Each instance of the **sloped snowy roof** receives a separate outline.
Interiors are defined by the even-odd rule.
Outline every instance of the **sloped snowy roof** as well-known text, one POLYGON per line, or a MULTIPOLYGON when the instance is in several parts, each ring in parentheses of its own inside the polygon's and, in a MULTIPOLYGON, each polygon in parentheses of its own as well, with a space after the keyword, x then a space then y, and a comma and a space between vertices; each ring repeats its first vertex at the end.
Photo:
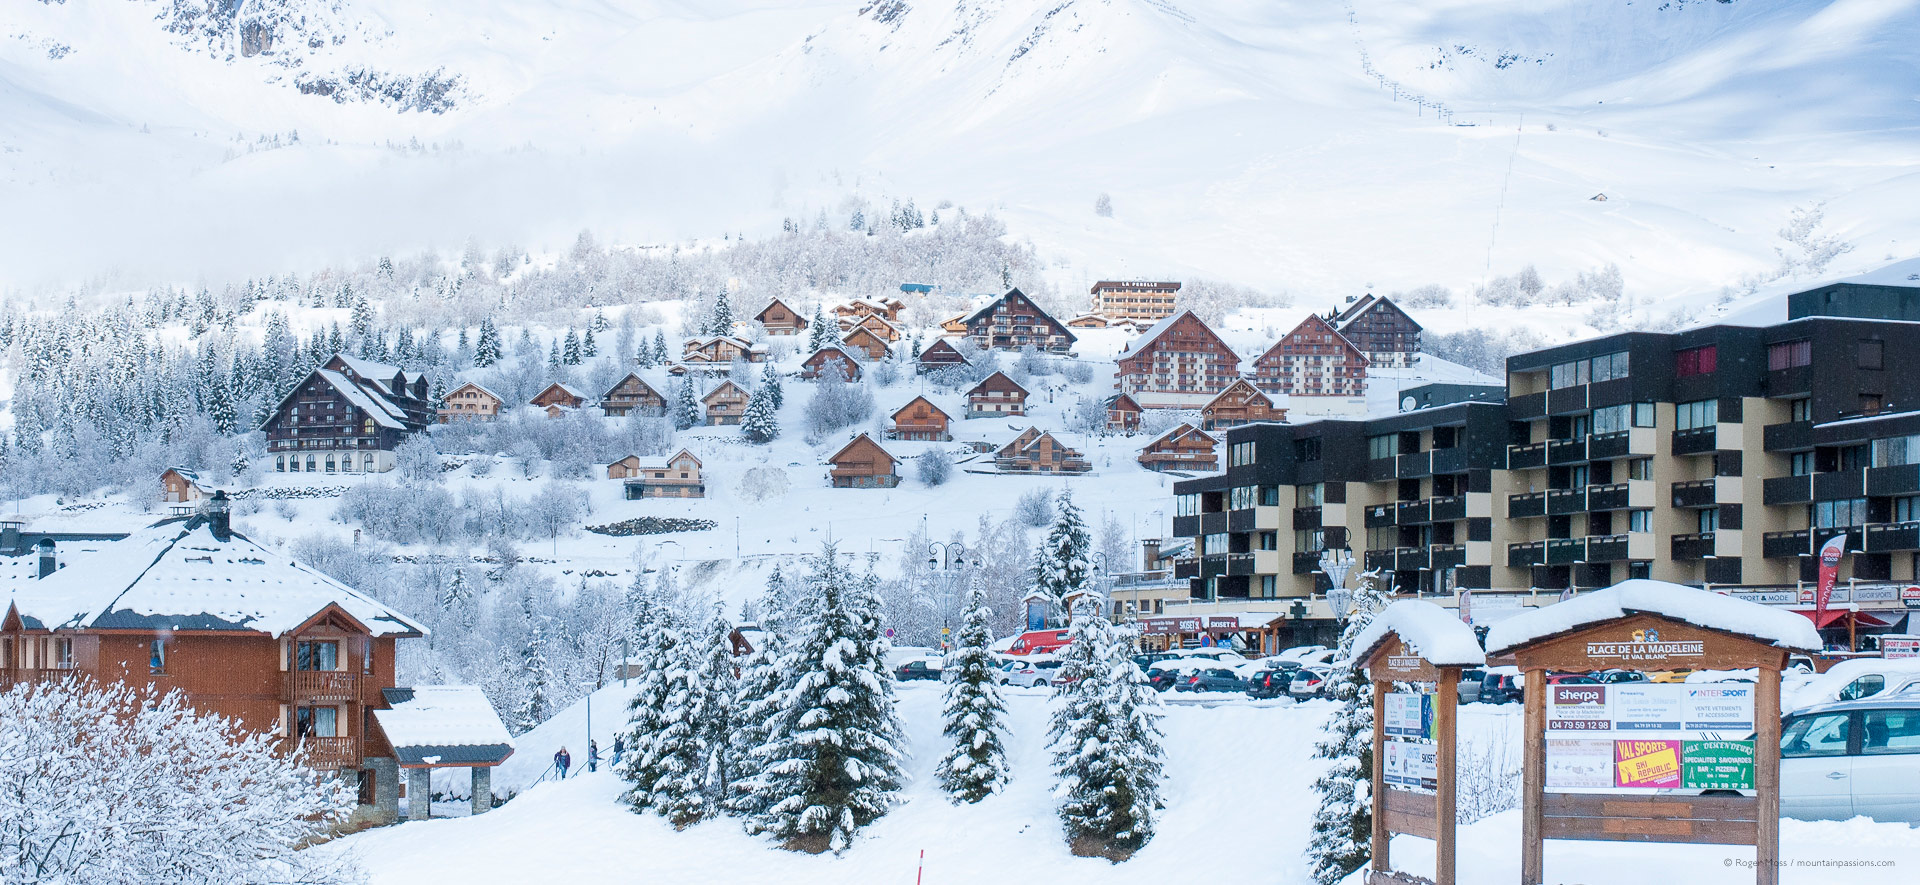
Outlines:
POLYGON ((374 711, 374 716, 403 766, 443 764, 495 766, 513 754, 514 743, 500 717, 479 687, 464 685, 433 685, 384 690, 391 709, 374 711))
POLYGON ((1542 639, 1573 631, 1587 625, 1621 618, 1633 613, 1650 613, 1733 634, 1750 637, 1783 648, 1811 651, 1821 648, 1820 638, 1811 621, 1797 613, 1682 585, 1647 579, 1635 579, 1511 617, 1492 625, 1487 638, 1486 651, 1496 654, 1542 639))
POLYGON ((213 534, 205 517, 167 521, 110 545, 109 555, 92 555, 41 580, 20 586, 13 595, 23 614, 31 613, 46 625, 101 629, 208 630, 253 630, 279 637, 334 604, 377 636, 426 635, 426 628, 381 603, 301 563, 229 531, 224 541, 213 534))
POLYGON ((338 372, 326 369, 317 369, 317 373, 338 391, 352 405, 364 412, 382 426, 393 429, 405 429, 400 419, 404 414, 377 392, 370 391, 338 372))
POLYGON ((399 367, 354 357, 343 353, 339 353, 334 356, 348 367, 356 374, 386 389, 392 380, 399 376, 403 384, 411 382, 415 379, 399 367))
POLYGON ((1454 613, 1430 602, 1418 600, 1401 600, 1392 603, 1376 615, 1354 640, 1355 660, 1367 660, 1390 632, 1409 644, 1417 653, 1436 666, 1479 666, 1485 664, 1485 655, 1473 630, 1454 613))
POLYGON ((450 397, 452 393, 456 393, 461 389, 470 387, 500 402, 504 403, 505 399, 498 394, 478 382, 468 381, 463 381, 449 393, 450 397))

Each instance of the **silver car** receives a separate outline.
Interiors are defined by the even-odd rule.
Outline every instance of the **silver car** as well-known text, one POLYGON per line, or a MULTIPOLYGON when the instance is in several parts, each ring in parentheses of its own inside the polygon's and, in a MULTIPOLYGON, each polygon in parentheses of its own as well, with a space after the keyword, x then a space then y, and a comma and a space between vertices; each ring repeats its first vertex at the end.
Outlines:
POLYGON ((1862 815, 1880 821, 1920 824, 1920 695, 1904 694, 1892 697, 1834 703, 1798 711, 1784 720, 1781 744, 1781 811, 1784 816, 1806 820, 1843 820, 1862 815))

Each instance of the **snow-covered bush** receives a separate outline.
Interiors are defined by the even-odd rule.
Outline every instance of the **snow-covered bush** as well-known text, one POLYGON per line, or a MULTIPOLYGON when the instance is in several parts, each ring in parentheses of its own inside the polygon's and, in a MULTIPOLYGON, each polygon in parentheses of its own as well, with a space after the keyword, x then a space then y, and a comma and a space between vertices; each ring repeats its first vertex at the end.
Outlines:
POLYGON ((1502 740, 1490 740, 1482 744, 1471 740, 1460 742, 1456 764, 1456 799, 1458 824, 1464 826, 1501 812, 1519 807, 1522 780, 1521 763, 1511 742, 1502 740))
POLYGON ((323 866, 312 853, 294 851, 303 841, 344 820, 355 798, 343 780, 315 775, 296 759, 275 753, 276 738, 217 715, 194 712, 178 692, 154 697, 123 685, 102 686, 71 679, 64 682, 24 682, 0 692, 0 882, 21 883, 289 883, 356 881, 362 877, 348 865, 323 866))
POLYGON ((430 434, 420 433, 411 435, 394 449, 394 472, 402 482, 408 485, 438 484, 443 480, 439 453, 430 434))
POLYGON ((951 476, 953 465, 952 456, 944 449, 936 448, 929 450, 916 458, 916 474, 918 479, 927 486, 936 487, 945 484, 951 476))
POLYGON ((861 423, 873 415, 875 407, 872 393, 864 384, 846 381, 838 371, 829 370, 816 381, 813 394, 806 406, 805 413, 809 439, 818 440, 835 431, 861 423))
POLYGON ((1077 385, 1085 385, 1092 382, 1094 375, 1094 368, 1091 363, 1078 360, 1064 361, 1061 366, 1061 373, 1071 383, 1077 385))
POLYGON ((1036 528, 1048 525, 1054 517, 1051 491, 1043 488, 1036 488, 1022 493, 1015 503, 1014 512, 1016 518, 1025 525, 1036 528))

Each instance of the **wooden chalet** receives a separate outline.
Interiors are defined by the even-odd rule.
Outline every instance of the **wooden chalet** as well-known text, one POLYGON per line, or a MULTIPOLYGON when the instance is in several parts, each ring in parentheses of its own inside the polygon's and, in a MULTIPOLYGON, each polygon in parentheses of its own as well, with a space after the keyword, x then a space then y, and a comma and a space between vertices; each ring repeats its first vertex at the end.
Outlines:
POLYGON ((1081 453, 1068 447, 1051 434, 1031 427, 997 451, 995 457, 995 468, 1002 472, 1052 474, 1083 474, 1091 471, 1091 465, 1081 453))
POLYGON ((1189 424, 1182 423, 1153 441, 1143 448, 1137 460, 1146 469, 1155 471, 1184 470, 1210 472, 1218 470, 1217 439, 1189 424))
POLYGON ((938 338, 923 349, 917 361, 917 371, 921 373, 929 372, 944 368, 969 365, 965 357, 947 338, 938 338))
POLYGON ((964 321, 966 332, 983 349, 1017 350, 1030 345, 1041 351, 1064 353, 1069 351, 1077 339, 1067 326, 1052 317, 1016 288, 966 316, 964 321))
POLYGON ((913 400, 892 414, 891 438, 899 440, 930 441, 948 441, 952 439, 949 429, 950 416, 924 396, 916 396, 913 400))
POLYGON ((681 362, 726 366, 738 359, 751 363, 763 362, 768 358, 766 346, 729 335, 691 338, 684 342, 681 362))
POLYGON ((806 380, 814 380, 820 378, 826 372, 837 370, 845 380, 858 380, 861 376, 860 361, 841 345, 829 344, 817 350, 803 361, 801 377, 806 380))
POLYGON ((878 316, 890 322, 897 322, 906 304, 900 299, 891 296, 877 299, 858 298, 833 308, 834 316, 840 320, 855 320, 868 316, 878 316))
POLYGON ((392 470, 394 449, 411 434, 424 431, 435 418, 425 376, 337 353, 288 392, 262 426, 276 472, 368 473, 392 470))
POLYGON ((897 471, 899 461, 866 434, 862 433, 828 459, 830 464, 829 478, 834 488, 892 488, 898 485, 900 478, 897 471))
POLYGON ((629 500, 664 497, 689 498, 703 498, 705 489, 701 472, 702 462, 688 450, 683 449, 663 462, 644 462, 637 456, 631 455, 608 465, 608 478, 613 479, 625 479, 625 498, 629 500))
MULTIPOLYGON (((398 640, 424 636, 423 626, 377 600, 232 529, 226 494, 215 492, 197 514, 169 519, 120 539, 96 544, 97 551, 60 565, 51 537, 38 541, 41 567, 9 585, 0 614, 0 687, 77 675, 151 691, 180 691, 194 709, 227 717, 246 730, 276 736, 281 750, 302 752, 314 769, 358 780, 360 800, 355 819, 382 824, 397 819, 404 735, 389 733, 376 714, 390 707, 398 640)), ((487 769, 511 753, 510 741, 500 746, 448 748, 445 763, 487 769)), ((424 812, 426 786, 416 777, 415 801, 424 812)))
POLYGON ((750 398, 750 394, 731 380, 725 380, 702 398, 707 425, 736 425, 742 423, 746 406, 750 398))
POLYGON ((842 339, 842 344, 865 355, 868 360, 883 360, 891 357, 891 349, 887 341, 864 326, 858 326, 851 331, 842 339))
POLYGON ((1155 322, 1175 314, 1177 296, 1182 283, 1169 281, 1119 281, 1103 280, 1095 283, 1090 289, 1091 303, 1090 313, 1116 320, 1125 319, 1155 322))
POLYGON ((437 413, 439 423, 445 424, 455 420, 473 420, 490 421, 496 418, 505 404, 504 399, 483 386, 473 382, 464 382, 443 397, 443 404, 437 413))
POLYGON ((665 415, 667 404, 665 397, 635 373, 629 373, 602 396, 600 406, 607 417, 617 417, 633 415, 656 417, 665 415))
POLYGON ((1411 368, 1421 348, 1422 327, 1388 298, 1369 294, 1349 304, 1329 318, 1330 324, 1363 352, 1372 366, 1387 368, 1411 368))
POLYGON ((1109 327, 1110 323, 1109 318, 1096 314, 1081 314, 1068 320, 1067 325, 1071 328, 1084 328, 1103 329, 1109 327))
POLYGON ((1253 380, 1256 386, 1268 393, 1308 396, 1360 397, 1365 395, 1369 361, 1365 353, 1320 316, 1310 315, 1254 361, 1253 380))
POLYGON ((201 500, 209 496, 212 491, 202 487, 196 472, 185 468, 169 467, 160 475, 161 499, 163 503, 185 504, 201 500))
POLYGON ((1286 410, 1275 407, 1271 399, 1243 378, 1223 391, 1201 409, 1203 429, 1209 431, 1258 422, 1285 422, 1286 410))
POLYGON ((855 320, 842 322, 843 337, 856 329, 866 329, 889 344, 898 341, 905 336, 900 327, 877 314, 870 314, 855 320))
POLYGON ((1185 408, 1199 407, 1239 378, 1239 357, 1232 348, 1190 310, 1182 310, 1160 321, 1116 358, 1116 388, 1145 406, 1185 408))
POLYGON ((968 333, 969 329, 967 322, 968 313, 960 313, 942 320, 939 324, 944 332, 954 335, 964 335, 968 333))
POLYGON ((583 394, 563 382, 554 382, 530 400, 531 405, 546 412, 549 418, 558 418, 585 405, 587 401, 583 394))
POLYGON ((967 391, 967 418, 1026 415, 1025 403, 1029 395, 1027 390, 1002 372, 996 371, 967 391))
POLYGON ((1130 433, 1137 431, 1140 427, 1144 412, 1143 408, 1132 396, 1122 393, 1109 398, 1106 403, 1107 413, 1106 428, 1111 431, 1130 433))
POLYGON ((768 336, 786 336, 795 335, 805 331, 809 325, 809 320, 794 310, 782 300, 776 297, 753 318, 760 324, 768 336))

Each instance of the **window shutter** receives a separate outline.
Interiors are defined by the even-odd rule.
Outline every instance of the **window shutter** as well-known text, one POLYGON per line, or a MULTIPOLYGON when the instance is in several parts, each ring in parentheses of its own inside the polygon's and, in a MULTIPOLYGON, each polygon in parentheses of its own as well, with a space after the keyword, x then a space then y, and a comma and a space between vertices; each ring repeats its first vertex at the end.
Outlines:
POLYGON ((279 732, 282 737, 291 737, 290 725, 291 713, 289 704, 281 704, 279 710, 279 732))
POLYGON ((279 670, 283 672, 289 669, 290 640, 283 637, 280 641, 279 666, 279 670))

